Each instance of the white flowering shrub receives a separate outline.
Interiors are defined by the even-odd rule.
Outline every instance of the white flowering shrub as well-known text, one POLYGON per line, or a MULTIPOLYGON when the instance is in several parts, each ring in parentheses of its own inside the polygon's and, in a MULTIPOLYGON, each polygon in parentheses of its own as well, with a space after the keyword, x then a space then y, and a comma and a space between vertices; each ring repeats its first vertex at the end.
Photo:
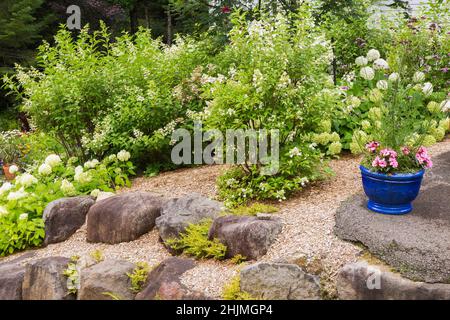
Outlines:
POLYGON ((75 40, 67 29, 62 29, 55 35, 55 45, 45 43, 39 48, 38 57, 39 69, 27 69, 17 66, 16 75, 11 78, 5 77, 6 88, 16 92, 22 99, 21 109, 31 116, 33 123, 41 130, 57 138, 64 147, 66 153, 80 158, 93 157, 101 158, 126 148, 131 154, 134 162, 139 165, 170 160, 170 133, 175 127, 171 124, 182 125, 180 120, 188 109, 196 110, 196 103, 184 104, 177 99, 174 89, 188 77, 196 66, 206 62, 212 51, 208 41, 197 41, 187 38, 180 38, 170 47, 162 43, 161 39, 152 39, 149 31, 141 30, 135 36, 125 35, 113 40, 104 26, 99 30, 91 33, 87 28, 83 29, 75 40))
MULTIPOLYGON (((446 132, 450 130, 447 106, 449 101, 445 93, 441 92, 436 92, 429 74, 419 71, 412 73, 404 66, 398 62, 390 64, 383 59, 377 49, 370 49, 366 56, 357 57, 355 64, 357 69, 341 84, 341 94, 344 106, 334 117, 334 125, 342 137, 343 149, 349 149, 354 153, 360 153, 364 151, 364 144, 373 140, 375 136, 384 131, 383 127, 389 115, 389 107, 393 104, 398 102, 391 101, 393 96, 393 89, 401 88, 401 97, 407 101, 407 107, 402 110, 403 114, 402 119, 408 119, 408 127, 405 131, 411 146, 417 139, 412 133, 425 134, 423 145, 428 146, 442 140, 445 136, 446 132)), ((403 139, 399 124, 396 137, 399 141, 403 139)))
POLYGON ((129 161, 130 153, 122 149, 117 155, 112 155, 101 161, 94 159, 81 164, 76 158, 71 158, 66 162, 62 160, 60 156, 53 154, 46 157, 44 162, 31 170, 18 175, 13 182, 6 182, 0 188, 0 256, 10 254, 17 250, 22 250, 28 247, 38 246, 42 241, 45 235, 42 217, 43 211, 48 203, 59 198, 80 195, 98 195, 102 192, 110 192, 122 186, 129 186, 129 175, 134 174, 134 165, 129 161))
POLYGON ((279 171, 274 175, 264 175, 262 171, 273 163, 264 166, 260 164, 252 165, 245 163, 227 173, 219 179, 220 195, 227 200, 227 204, 233 205, 253 199, 271 199, 284 200, 289 194, 302 188, 321 175, 321 159, 325 153, 335 154, 340 152, 340 139, 338 133, 333 133, 330 119, 332 110, 339 104, 339 97, 327 72, 332 56, 329 42, 325 40, 324 36, 314 30, 312 18, 307 10, 300 13, 292 26, 285 16, 268 17, 248 22, 240 15, 233 16, 234 27, 230 33, 230 44, 218 55, 216 66, 204 71, 203 79, 203 96, 207 102, 202 114, 207 127, 222 130, 233 129, 280 130, 280 148, 279 171))

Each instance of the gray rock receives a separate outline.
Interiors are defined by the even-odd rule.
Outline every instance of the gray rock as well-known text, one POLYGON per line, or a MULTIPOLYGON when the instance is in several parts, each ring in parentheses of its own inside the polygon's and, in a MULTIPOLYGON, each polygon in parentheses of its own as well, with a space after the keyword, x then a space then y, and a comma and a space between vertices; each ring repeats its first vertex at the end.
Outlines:
POLYGON ((195 267, 195 261, 191 259, 174 257, 166 259, 162 262, 153 270, 149 273, 146 285, 145 285, 143 290, 136 295, 136 300, 174 300, 197 299, 203 299, 202 295, 187 289, 180 281, 180 277, 187 271, 195 267))
POLYGON ((341 239, 362 243, 373 254, 395 268, 404 276, 414 281, 422 281, 432 283, 438 282, 445 283, 450 280, 450 212, 448 202, 450 195, 450 185, 438 185, 422 191, 418 198, 414 203, 414 209, 410 214, 399 216, 377 214, 366 209, 366 197, 362 195, 354 195, 342 203, 335 216, 336 223, 335 232, 341 239))
POLYGON ((220 217, 215 219, 210 229, 209 234, 209 239, 218 238, 218 240, 227 246, 226 257, 232 257, 239 254, 249 259, 257 259, 266 254, 268 249, 282 230, 282 223, 277 219, 273 218, 269 220, 267 217, 241 216, 231 216, 220 217))
POLYGON ((0 265, 0 300, 22 300, 22 285, 24 277, 25 271, 25 267, 19 263, 10 263, 4 263, 0 265))
POLYGON ((271 300, 315 300, 320 299, 320 292, 319 277, 305 273, 299 266, 293 264, 273 263, 258 263, 253 265, 248 266, 241 270, 240 277, 240 282, 241 290, 247 292, 255 297, 271 300))
POLYGON ((67 286, 67 279, 63 273, 71 259, 63 257, 47 257, 28 263, 26 266, 22 290, 23 300, 71 300, 76 299, 74 295, 68 293, 67 286))
POLYGON ((51 202, 44 210, 43 217, 45 224, 45 235, 44 244, 46 245, 61 242, 66 240, 78 230, 85 222, 87 213, 89 209, 95 202, 90 196, 80 196, 79 197, 67 198, 62 198, 51 202))
POLYGON ((440 299, 445 300, 450 300, 450 284, 445 284, 417 282, 412 281, 390 271, 386 267, 370 265, 364 261, 350 264, 344 266, 339 273, 337 279, 337 289, 339 299, 348 300, 436 300, 440 299))
POLYGON ((156 219, 156 225, 159 231, 161 239, 164 241, 171 238, 177 238, 179 234, 185 231, 186 227, 190 224, 195 224, 204 219, 213 219, 217 217, 222 210, 222 203, 212 200, 211 200, 196 193, 193 193, 183 197, 170 199, 163 206, 161 216, 156 219))
POLYGON ((135 295, 131 290, 131 280, 126 273, 132 273, 135 265, 129 262, 117 260, 105 260, 88 268, 86 268, 81 271, 80 284, 80 288, 78 292, 78 300, 111 300, 113 295, 121 300, 133 300, 135 295))
POLYGON ((100 242, 113 244, 135 240, 144 234, 152 230, 155 225, 155 219, 161 214, 161 206, 164 200, 160 195, 144 192, 133 192, 131 193, 125 193, 110 197, 100 201, 93 205, 88 212, 87 231, 87 240, 90 242, 100 242))

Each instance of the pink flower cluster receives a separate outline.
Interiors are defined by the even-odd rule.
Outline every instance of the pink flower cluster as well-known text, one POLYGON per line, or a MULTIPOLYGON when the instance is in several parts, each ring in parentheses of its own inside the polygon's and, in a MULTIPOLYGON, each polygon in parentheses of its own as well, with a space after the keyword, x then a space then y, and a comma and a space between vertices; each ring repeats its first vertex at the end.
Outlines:
POLYGON ((374 161, 372 162, 372 166, 375 167, 385 168, 389 166, 393 168, 398 168, 398 163, 397 159, 398 153, 391 149, 384 149, 380 151, 380 155, 376 157, 374 161))
POLYGON ((428 155, 427 150, 426 148, 422 146, 422 147, 419 148, 417 153, 416 154, 416 158, 420 165, 421 165, 427 168, 432 168, 433 164, 433 163, 430 156, 428 155))
POLYGON ((371 152, 375 152, 380 145, 380 143, 375 141, 373 141, 367 144, 366 145, 366 149, 367 149, 371 152))

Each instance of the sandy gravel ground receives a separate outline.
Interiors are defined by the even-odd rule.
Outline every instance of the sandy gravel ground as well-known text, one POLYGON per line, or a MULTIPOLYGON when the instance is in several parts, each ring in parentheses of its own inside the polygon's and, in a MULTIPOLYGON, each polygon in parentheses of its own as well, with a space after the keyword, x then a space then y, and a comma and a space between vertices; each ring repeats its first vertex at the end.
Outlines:
MULTIPOLYGON (((336 237, 333 233, 335 210, 343 199, 362 190, 358 168, 359 157, 347 155, 330 163, 335 172, 335 176, 305 190, 287 201, 277 204, 280 209, 278 213, 284 223, 283 231, 262 261, 282 261, 299 263, 309 271, 320 275, 326 290, 332 297, 335 292, 335 281, 337 272, 344 264, 357 260, 361 253, 361 249, 336 237)), ((85 225, 65 242, 34 250, 30 250, 1 259, 0 261, 7 261, 18 258, 25 254, 23 263, 31 259, 58 255, 63 256, 84 255, 99 249, 106 258, 124 259, 132 262, 147 261, 151 265, 155 265, 164 259, 170 256, 158 240, 158 232, 154 230, 135 241, 115 245, 97 244, 90 244, 85 241, 86 231, 85 225), (32 251, 32 257, 28 256, 32 251)), ((225 168, 221 166, 205 166, 196 168, 182 169, 165 173, 153 178, 137 178, 130 189, 157 192, 170 197, 182 195, 191 192, 197 192, 210 197, 216 197, 215 180, 225 168)), ((189 287, 202 292, 209 297, 220 298, 223 287, 242 268, 229 262, 199 261, 197 266, 183 275, 182 282, 189 287)), ((436 155, 450 150, 450 137, 430 149, 430 154, 436 155)))

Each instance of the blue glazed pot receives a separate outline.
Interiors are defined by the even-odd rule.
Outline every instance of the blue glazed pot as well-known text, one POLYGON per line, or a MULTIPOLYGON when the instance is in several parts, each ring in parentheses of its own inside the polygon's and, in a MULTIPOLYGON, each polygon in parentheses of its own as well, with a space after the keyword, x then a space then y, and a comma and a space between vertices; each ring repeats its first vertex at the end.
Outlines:
POLYGON ((371 210, 378 213, 384 214, 399 215, 408 213, 412 211, 412 202, 415 200, 419 193, 424 173, 424 169, 414 174, 397 174, 389 175, 372 172, 363 166, 360 166, 362 177, 363 187, 365 192, 369 199, 367 207, 371 210))

